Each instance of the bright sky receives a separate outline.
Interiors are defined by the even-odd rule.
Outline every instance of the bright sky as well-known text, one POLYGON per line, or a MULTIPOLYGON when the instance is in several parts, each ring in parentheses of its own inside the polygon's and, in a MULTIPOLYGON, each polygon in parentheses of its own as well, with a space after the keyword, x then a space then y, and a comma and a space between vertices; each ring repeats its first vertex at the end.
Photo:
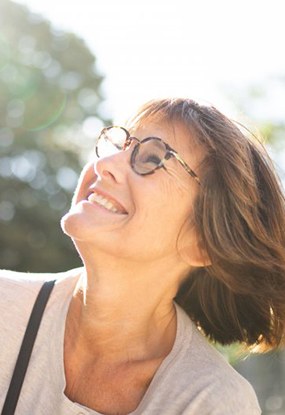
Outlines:
POLYGON ((106 77, 104 89, 107 100, 106 109, 118 120, 130 114, 137 106, 146 100, 164 96, 186 96, 213 103, 231 115, 233 110, 225 98, 225 85, 238 89, 245 88, 247 83, 263 82, 267 79, 285 74, 284 42, 285 38, 284 19, 284 0, 169 0, 105 0, 101 1, 83 0, 78 1, 50 0, 17 0, 49 18, 57 27, 73 31, 82 37, 96 54, 100 70, 106 77))

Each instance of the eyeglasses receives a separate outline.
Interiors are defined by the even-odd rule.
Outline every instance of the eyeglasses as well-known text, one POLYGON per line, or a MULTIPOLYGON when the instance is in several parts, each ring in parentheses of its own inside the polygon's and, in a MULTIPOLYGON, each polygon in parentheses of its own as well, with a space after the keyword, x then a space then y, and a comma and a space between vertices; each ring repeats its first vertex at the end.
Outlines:
POLYGON ((129 149, 132 143, 135 142, 131 155, 130 162, 132 168, 135 173, 142 176, 152 174, 157 170, 161 168, 165 168, 164 163, 172 157, 175 157, 189 175, 193 178, 200 184, 200 181, 197 175, 178 154, 177 152, 161 139, 157 137, 149 137, 145 138, 141 141, 135 137, 130 136, 130 134, 125 128, 117 126, 111 126, 109 127, 103 128, 97 140, 96 147, 96 155, 100 158, 110 156, 119 152, 129 149))

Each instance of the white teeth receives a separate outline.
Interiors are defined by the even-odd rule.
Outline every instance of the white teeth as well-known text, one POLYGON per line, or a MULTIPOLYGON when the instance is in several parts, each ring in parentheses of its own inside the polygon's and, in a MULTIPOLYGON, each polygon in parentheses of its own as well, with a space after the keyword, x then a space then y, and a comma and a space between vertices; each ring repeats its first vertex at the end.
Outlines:
POLYGON ((107 200, 107 203, 105 205, 107 208, 111 210, 113 207, 112 203, 110 201, 108 202, 107 200))
POLYGON ((107 209, 115 213, 120 213, 118 209, 114 206, 112 202, 101 195, 100 195, 96 193, 92 193, 88 198, 88 202, 89 201, 93 203, 95 202, 107 209))

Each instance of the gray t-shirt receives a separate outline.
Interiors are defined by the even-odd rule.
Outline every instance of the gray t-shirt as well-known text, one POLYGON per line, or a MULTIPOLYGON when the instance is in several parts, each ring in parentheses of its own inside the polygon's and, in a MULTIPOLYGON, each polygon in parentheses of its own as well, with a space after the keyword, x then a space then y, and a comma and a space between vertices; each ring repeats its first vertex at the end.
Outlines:
MULTIPOLYGON (((69 400, 64 394, 65 382, 63 355, 63 345, 65 321, 68 308, 79 274, 77 269, 59 274, 27 274, 8 271, 0 271, 0 287, 1 291, 0 310, 0 331, 1 335, 0 352, 0 409, 2 407, 29 316, 40 287, 45 280, 56 278, 57 280, 43 317, 16 411, 16 415, 99 415, 99 413, 69 400)), ((259 415, 261 412, 255 394, 249 383, 236 372, 200 333, 181 307, 177 306, 177 334, 172 350, 159 367, 141 402, 132 415, 259 415)))

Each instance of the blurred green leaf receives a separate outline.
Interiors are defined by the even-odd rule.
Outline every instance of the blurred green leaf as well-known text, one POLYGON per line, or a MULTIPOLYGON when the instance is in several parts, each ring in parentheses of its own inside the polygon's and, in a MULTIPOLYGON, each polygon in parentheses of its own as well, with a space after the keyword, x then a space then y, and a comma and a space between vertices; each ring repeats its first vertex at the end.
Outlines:
POLYGON ((105 122, 100 112, 100 106, 103 101, 101 90, 102 76, 96 68, 96 58, 81 39, 75 35, 55 29, 47 20, 31 12, 25 7, 9 0, 1 0, 0 5, 0 248, 0 267, 28 271, 58 271, 79 265, 80 261, 70 240, 61 232, 59 220, 68 209, 77 178, 82 167, 82 162, 93 144, 94 136, 105 122))

